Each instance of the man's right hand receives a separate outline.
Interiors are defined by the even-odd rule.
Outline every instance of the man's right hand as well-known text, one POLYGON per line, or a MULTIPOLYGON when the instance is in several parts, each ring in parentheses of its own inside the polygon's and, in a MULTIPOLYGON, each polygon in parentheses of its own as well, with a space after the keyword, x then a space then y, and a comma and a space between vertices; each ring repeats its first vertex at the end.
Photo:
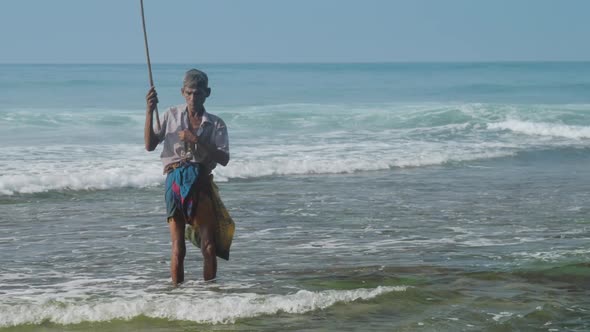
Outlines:
POLYGON ((147 106, 146 110, 151 113, 156 109, 158 101, 157 94, 155 87, 152 86, 149 90, 146 96, 146 102, 147 106))

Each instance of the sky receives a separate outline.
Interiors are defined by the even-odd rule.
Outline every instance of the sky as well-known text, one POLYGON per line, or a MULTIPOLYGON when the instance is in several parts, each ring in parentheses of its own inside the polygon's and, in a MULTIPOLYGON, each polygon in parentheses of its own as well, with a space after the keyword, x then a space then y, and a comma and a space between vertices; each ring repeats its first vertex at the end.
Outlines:
MULTIPOLYGON (((150 55, 153 63, 252 63, 321 62, 541 61, 590 61, 590 1, 582 0, 294 0, 144 0, 150 55)), ((5 0, 0 3, 0 63, 146 63, 139 0, 5 0)))

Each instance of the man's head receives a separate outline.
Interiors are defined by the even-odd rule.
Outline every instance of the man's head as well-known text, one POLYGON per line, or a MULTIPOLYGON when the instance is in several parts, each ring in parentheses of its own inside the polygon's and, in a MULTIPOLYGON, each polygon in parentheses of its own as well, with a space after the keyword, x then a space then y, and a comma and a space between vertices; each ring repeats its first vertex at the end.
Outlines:
POLYGON ((181 88, 181 92, 185 99, 189 110, 191 113, 195 112, 200 113, 204 110, 203 106, 206 99, 211 94, 211 90, 208 86, 208 76, 203 72, 196 69, 190 69, 185 74, 183 80, 183 87, 181 88))

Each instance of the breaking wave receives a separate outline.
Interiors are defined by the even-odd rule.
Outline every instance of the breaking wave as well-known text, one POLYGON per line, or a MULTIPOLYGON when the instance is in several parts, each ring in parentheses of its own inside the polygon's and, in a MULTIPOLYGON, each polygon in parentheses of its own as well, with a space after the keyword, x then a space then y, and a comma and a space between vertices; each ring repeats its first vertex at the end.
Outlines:
POLYGON ((174 321, 178 320, 217 324, 233 323, 238 319, 276 314, 280 312, 295 314, 300 314, 315 310, 325 309, 337 303, 346 303, 362 300, 368 300, 386 293, 406 291, 406 286, 380 286, 374 289, 328 290, 316 292, 301 290, 295 293, 286 295, 263 295, 252 293, 226 295, 219 297, 210 294, 205 298, 196 298, 192 296, 171 295, 145 295, 139 298, 125 299, 109 299, 84 302, 48 300, 38 304, 0 305, 0 327, 6 327, 27 324, 40 324, 44 322, 50 322, 63 325, 87 322, 103 322, 117 319, 129 320, 142 315, 147 317, 165 319, 174 321))

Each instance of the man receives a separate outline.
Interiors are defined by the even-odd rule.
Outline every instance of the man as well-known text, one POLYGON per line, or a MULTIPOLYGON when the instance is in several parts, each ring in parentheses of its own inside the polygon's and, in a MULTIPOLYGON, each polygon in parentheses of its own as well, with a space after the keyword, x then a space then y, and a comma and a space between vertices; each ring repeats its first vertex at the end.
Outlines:
POLYGON ((172 282, 176 286, 184 281, 184 260, 186 252, 185 241, 185 223, 193 227, 198 233, 201 250, 204 260, 203 275, 205 280, 215 279, 217 270, 216 245, 215 194, 213 192, 210 173, 219 164, 226 166, 229 161, 229 147, 227 129, 223 119, 205 111, 204 102, 211 92, 208 83, 208 76, 203 72, 193 68, 185 73, 181 90, 187 104, 169 108, 164 114, 160 130, 156 133, 153 128, 153 112, 158 101, 154 86, 149 90, 146 99, 147 103, 144 136, 146 150, 153 151, 159 143, 163 143, 161 158, 166 176, 166 194, 167 218, 172 242, 171 269, 172 282))

